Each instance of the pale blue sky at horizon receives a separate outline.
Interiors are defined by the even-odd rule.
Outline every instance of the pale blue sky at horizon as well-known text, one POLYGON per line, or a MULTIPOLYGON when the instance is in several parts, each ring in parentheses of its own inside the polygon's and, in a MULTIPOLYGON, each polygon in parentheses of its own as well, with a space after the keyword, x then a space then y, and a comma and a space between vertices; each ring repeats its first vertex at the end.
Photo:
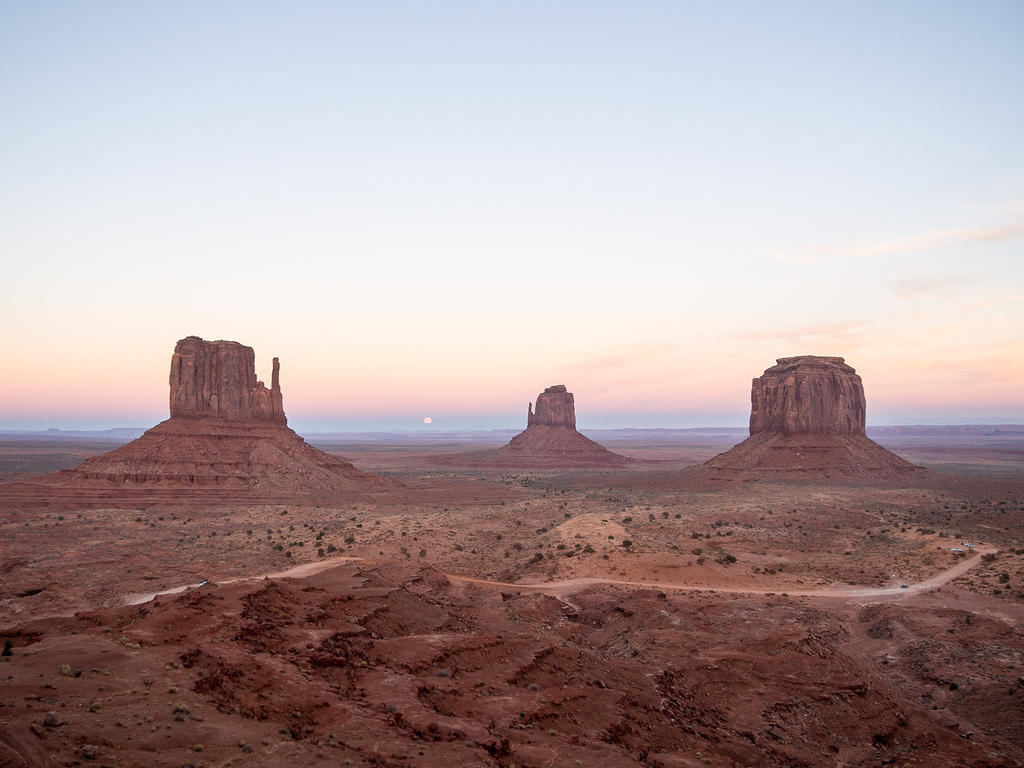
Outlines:
POLYGON ((175 340, 189 333, 253 345, 262 374, 279 355, 289 421, 307 431, 414 427, 430 415, 435 429, 516 426, 527 402, 549 383, 564 383, 575 393, 581 422, 593 427, 745 424, 751 379, 784 355, 841 354, 864 376, 871 423, 1024 417, 1024 2, 274 3, 0 3, 0 256, 4 263, 2 428, 147 425, 166 416, 166 371, 175 340))

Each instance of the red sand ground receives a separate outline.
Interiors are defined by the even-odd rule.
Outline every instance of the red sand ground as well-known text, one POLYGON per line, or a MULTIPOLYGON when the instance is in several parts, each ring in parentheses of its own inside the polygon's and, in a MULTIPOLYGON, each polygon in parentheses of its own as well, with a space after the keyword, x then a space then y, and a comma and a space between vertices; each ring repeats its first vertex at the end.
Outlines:
POLYGON ((660 446, 655 460, 630 471, 514 471, 438 468, 411 450, 348 452, 348 459, 391 477, 386 493, 352 498, 326 492, 298 503, 133 492, 127 501, 58 491, 52 499, 27 499, 25 487, 0 489, 0 634, 14 646, 0 664, 0 765, 224 766, 361 765, 408 766, 1024 766, 1024 483, 926 474, 877 488, 863 482, 747 482, 695 484, 671 465, 672 449, 660 446), (206 580, 212 583, 135 606, 130 599, 206 580), (280 576, 297 565, 309 568, 302 578, 280 576))

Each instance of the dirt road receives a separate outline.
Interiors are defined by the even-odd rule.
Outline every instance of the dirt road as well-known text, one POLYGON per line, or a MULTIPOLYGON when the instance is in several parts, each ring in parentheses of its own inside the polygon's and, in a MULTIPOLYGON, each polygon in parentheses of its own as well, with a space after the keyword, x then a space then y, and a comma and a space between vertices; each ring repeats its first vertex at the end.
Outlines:
MULTIPOLYGON (((343 556, 337 556, 329 559, 302 564, 286 570, 271 573, 217 580, 216 584, 227 584, 269 578, 299 578, 312 575, 349 561, 361 560, 362 558, 343 556)), ((202 585, 198 583, 185 585, 161 591, 148 593, 142 593, 126 596, 125 605, 136 605, 148 602, 159 596, 177 594, 202 585)))
MULTIPOLYGON (((791 596, 834 598, 900 598, 937 588, 964 574, 979 563, 983 555, 997 550, 979 547, 972 555, 927 580, 911 584, 904 588, 899 586, 875 588, 853 587, 842 587, 813 590, 794 590, 787 588, 726 587, 659 582, 635 581, 590 577, 533 583, 508 583, 454 574, 445 574, 450 581, 523 591, 540 592, 564 598, 596 585, 608 585, 660 590, 772 595, 784 593, 791 596)), ((284 571, 216 581, 225 584, 269 578, 299 578, 315 574, 346 562, 363 560, 357 557, 340 556, 320 561, 303 564, 284 571)), ((162 595, 176 594, 201 585, 191 584, 156 592, 126 596, 125 604, 130 605, 142 604, 162 595)))
POLYGON ((981 562, 982 555, 997 550, 979 547, 973 555, 926 580, 909 585, 905 588, 900 586, 876 588, 850 587, 809 590, 794 590, 787 588, 766 589, 749 587, 727 587, 624 580, 590 577, 538 583, 507 583, 450 574, 446 574, 450 580, 489 586, 547 593, 560 597, 566 597, 595 585, 613 585, 662 590, 772 595, 784 593, 790 596, 841 598, 885 597, 902 597, 934 589, 960 576, 981 562))

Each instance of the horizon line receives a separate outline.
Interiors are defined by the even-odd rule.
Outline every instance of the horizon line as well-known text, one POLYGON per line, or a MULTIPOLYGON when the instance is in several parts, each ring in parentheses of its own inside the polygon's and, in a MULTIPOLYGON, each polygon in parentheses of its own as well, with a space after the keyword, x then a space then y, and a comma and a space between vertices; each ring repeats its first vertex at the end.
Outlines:
MULTIPOLYGON (((302 430, 302 434, 309 436, 341 434, 411 434, 422 435, 434 433, 438 436, 455 433, 522 432, 526 427, 522 426, 446 428, 437 430, 433 425, 419 425, 421 427, 364 429, 342 429, 302 430)), ((924 419, 867 424, 865 429, 895 427, 996 427, 1005 426, 1024 427, 1024 418, 978 418, 953 421, 924 419)), ((0 427, 0 435, 41 435, 51 433, 86 433, 95 434, 122 431, 147 431, 155 426, 123 426, 76 428, 65 428, 53 426, 45 428, 11 427, 0 427)), ((749 425, 729 424, 710 424, 701 426, 667 427, 622 426, 618 427, 577 426, 578 431, 598 431, 602 432, 621 431, 688 431, 726 429, 732 430, 749 429, 749 425)), ((295 433, 300 430, 288 425, 295 433)))

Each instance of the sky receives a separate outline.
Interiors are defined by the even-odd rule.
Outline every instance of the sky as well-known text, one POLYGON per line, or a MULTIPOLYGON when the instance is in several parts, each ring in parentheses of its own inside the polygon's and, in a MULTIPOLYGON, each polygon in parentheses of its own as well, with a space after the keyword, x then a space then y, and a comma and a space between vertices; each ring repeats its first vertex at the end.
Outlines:
POLYGON ((780 357, 802 354, 842 355, 864 377, 870 424, 1024 419, 1024 4, 1017 2, 724 2, 257 2, 0 2, 0 428, 149 426, 166 417, 169 361, 176 340, 188 335, 239 341, 255 348, 258 374, 268 381, 271 357, 280 356, 286 412, 299 431, 524 427, 526 406, 545 386, 563 382, 574 392, 581 427, 669 427, 745 425, 751 380, 780 357))

